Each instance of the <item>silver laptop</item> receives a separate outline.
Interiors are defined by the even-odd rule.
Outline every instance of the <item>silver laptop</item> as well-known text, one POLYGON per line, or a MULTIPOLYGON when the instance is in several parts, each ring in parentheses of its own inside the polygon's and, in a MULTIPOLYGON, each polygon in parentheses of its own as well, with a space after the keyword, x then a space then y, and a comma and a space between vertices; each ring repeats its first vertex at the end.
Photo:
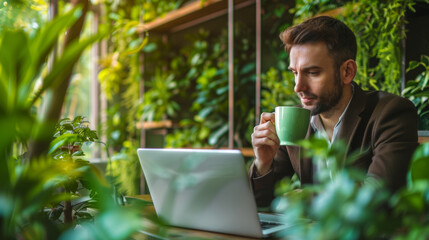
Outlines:
POLYGON ((281 223, 281 217, 277 215, 258 213, 253 194, 251 190, 243 157, 239 150, 208 150, 186 149, 157 149, 139 148, 137 152, 148 186, 157 215, 168 224, 173 226, 245 236, 261 238, 269 236, 288 227, 281 223), (269 227, 263 229, 261 222, 269 227))

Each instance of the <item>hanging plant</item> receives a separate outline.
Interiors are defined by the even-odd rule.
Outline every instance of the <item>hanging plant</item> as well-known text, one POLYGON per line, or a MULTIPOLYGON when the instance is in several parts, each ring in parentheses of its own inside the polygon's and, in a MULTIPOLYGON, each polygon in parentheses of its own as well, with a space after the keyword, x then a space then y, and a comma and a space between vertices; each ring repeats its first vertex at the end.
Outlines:
POLYGON ((429 102, 429 57, 423 54, 420 61, 411 61, 407 70, 407 72, 412 70, 421 68, 423 69, 419 75, 417 76, 415 80, 408 80, 406 86, 403 91, 402 95, 412 101, 416 105, 419 118, 419 130, 429 130, 429 108, 428 110, 429 102))

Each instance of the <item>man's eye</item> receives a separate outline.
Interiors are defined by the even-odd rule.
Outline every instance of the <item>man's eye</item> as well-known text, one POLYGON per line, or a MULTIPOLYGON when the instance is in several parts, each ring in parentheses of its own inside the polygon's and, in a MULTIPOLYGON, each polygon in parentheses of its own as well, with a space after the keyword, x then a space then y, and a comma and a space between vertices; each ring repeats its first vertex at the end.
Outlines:
POLYGON ((318 75, 319 73, 320 72, 316 72, 310 71, 312 72, 307 72, 311 75, 318 75))

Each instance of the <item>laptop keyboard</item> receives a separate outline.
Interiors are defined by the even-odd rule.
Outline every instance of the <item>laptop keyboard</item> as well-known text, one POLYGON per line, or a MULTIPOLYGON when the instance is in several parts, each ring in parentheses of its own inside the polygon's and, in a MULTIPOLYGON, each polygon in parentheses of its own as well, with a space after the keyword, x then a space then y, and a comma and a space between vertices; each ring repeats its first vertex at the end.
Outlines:
POLYGON ((275 227, 283 224, 276 222, 262 221, 260 222, 261 224, 262 230, 263 230, 275 227))

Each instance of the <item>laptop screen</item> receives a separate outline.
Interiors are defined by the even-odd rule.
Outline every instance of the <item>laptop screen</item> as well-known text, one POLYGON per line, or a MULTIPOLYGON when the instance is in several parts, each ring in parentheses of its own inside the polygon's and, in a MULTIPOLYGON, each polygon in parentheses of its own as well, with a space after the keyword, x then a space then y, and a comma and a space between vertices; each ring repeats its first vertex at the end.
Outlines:
POLYGON ((251 190, 243 156, 239 150, 176 149, 141 149, 137 151, 153 202, 158 216, 169 224, 174 226, 256 237, 262 237, 262 233, 253 194, 251 190))

